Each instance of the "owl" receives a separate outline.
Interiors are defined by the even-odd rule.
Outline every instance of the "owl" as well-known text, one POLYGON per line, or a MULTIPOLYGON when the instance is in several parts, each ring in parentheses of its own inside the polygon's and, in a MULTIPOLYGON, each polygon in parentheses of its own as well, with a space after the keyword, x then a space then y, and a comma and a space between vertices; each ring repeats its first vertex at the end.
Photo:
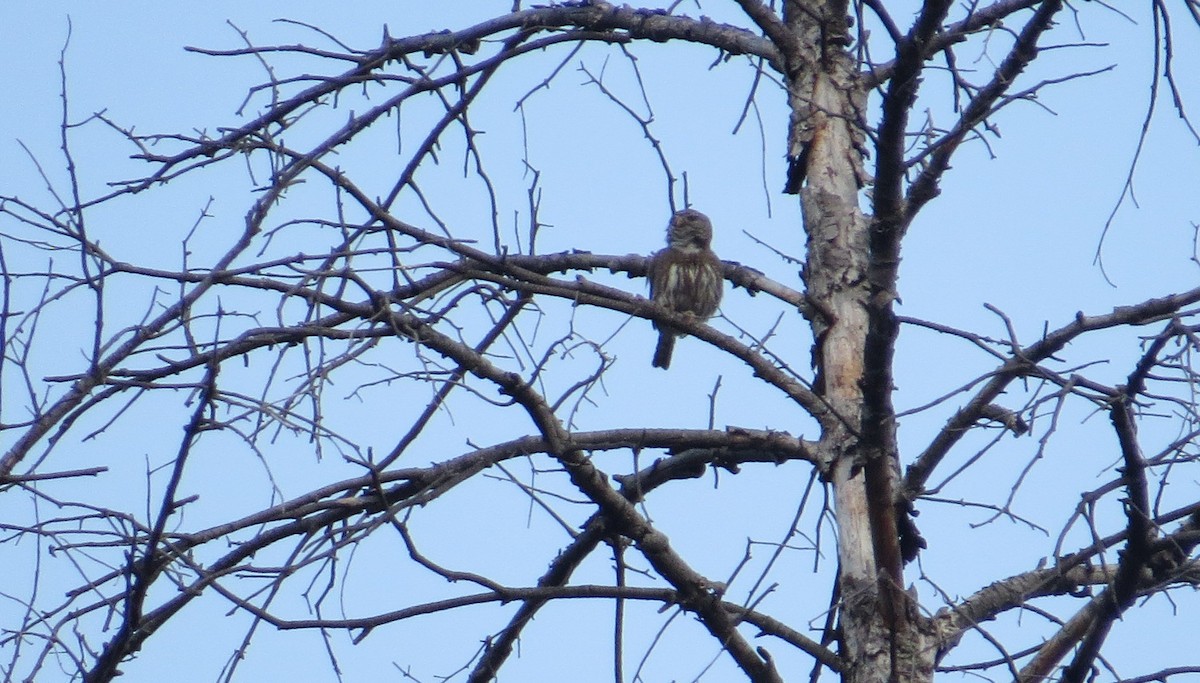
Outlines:
MULTIPOLYGON (((693 209, 686 209, 673 214, 667 229, 667 247, 653 254, 649 268, 650 294, 654 302, 677 313, 686 314, 705 321, 716 312, 722 297, 724 286, 721 261, 711 249, 712 223, 706 215, 693 209)), ((684 335, 682 331, 654 321, 654 326, 660 333, 651 365, 665 369, 669 367, 676 337, 684 335)))

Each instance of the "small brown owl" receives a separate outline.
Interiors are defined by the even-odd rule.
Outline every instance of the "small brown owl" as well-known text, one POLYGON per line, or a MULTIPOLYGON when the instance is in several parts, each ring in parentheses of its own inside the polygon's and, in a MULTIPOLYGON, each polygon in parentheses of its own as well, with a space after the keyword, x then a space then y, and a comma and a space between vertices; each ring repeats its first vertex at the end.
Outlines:
MULTIPOLYGON (((722 263, 710 247, 712 238, 712 224, 707 215, 692 209, 687 209, 673 214, 667 230, 667 247, 653 254, 649 269, 650 293, 653 302, 678 313, 689 314, 705 321, 717 311, 723 293, 722 263)), ((652 365, 665 369, 669 367, 676 337, 684 335, 682 331, 654 322, 654 328, 660 331, 652 365)))

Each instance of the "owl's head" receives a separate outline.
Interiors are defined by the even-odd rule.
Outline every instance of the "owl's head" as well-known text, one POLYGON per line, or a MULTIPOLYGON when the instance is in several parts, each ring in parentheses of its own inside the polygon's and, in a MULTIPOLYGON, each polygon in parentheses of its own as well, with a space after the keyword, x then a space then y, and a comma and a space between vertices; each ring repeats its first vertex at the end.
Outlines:
POLYGON ((673 214, 669 224, 667 234, 667 243, 670 248, 685 251, 700 251, 707 250, 710 246, 712 238, 712 225, 710 220, 705 214, 693 209, 686 209, 673 214))

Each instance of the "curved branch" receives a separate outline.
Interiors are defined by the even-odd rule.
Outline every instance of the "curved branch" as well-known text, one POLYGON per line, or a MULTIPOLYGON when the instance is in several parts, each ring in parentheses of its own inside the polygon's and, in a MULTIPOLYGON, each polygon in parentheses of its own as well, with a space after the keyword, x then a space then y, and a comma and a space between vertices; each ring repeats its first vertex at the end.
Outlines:
POLYGON ((930 42, 938 32, 951 4, 948 0, 936 0, 924 3, 920 14, 907 35, 896 47, 896 56, 881 107, 882 117, 877 135, 876 182, 873 194, 876 228, 872 233, 872 250, 879 257, 889 262, 895 261, 892 278, 898 263, 899 240, 903 230, 902 218, 901 189, 905 169, 904 150, 910 111, 916 99, 930 42))
MULTIPOLYGON (((1080 587, 1110 585, 1116 573, 1113 569, 1095 568, 1087 564, 1092 558, 1128 539, 1128 529, 1095 541, 1085 548, 1060 559, 1053 566, 1022 573, 995 582, 978 591, 951 608, 943 608, 935 617, 944 651, 961 637, 962 633, 1007 611, 1019 608, 1032 598, 1075 594, 1080 587)), ((1161 567, 1156 572, 1140 575, 1137 590, 1156 590, 1172 582, 1196 584, 1194 569, 1182 561, 1200 545, 1200 502, 1155 517, 1151 524, 1158 528, 1184 519, 1177 531, 1153 545, 1154 553, 1164 553, 1161 567)), ((1073 620, 1075 624, 1070 627, 1065 626, 1042 650, 1041 657, 1047 657, 1051 650, 1058 653, 1051 663, 1057 662, 1085 633, 1100 604, 1099 598, 1093 598, 1073 620)), ((1106 591, 1105 600, 1111 602, 1112 598, 1106 591)), ((1039 664, 1036 669, 1049 671, 1039 664)))
MULTIPOLYGON (((694 446, 675 456, 654 462, 634 475, 613 477, 621 484, 621 494, 632 502, 638 502, 651 490, 670 480, 700 476, 708 466, 719 466, 736 470, 736 465, 712 449, 697 446, 699 442, 688 440, 694 446)), ((508 656, 524 628, 547 602, 546 598, 525 600, 501 633, 487 644, 481 657, 468 678, 472 683, 485 683, 492 680, 508 656)), ((539 587, 565 585, 574 571, 608 534, 603 515, 596 514, 590 518, 570 545, 559 553, 538 582, 539 587)), ((840 670, 840 661, 825 648, 777 621, 753 612, 740 615, 747 621, 809 653, 834 670, 840 670)), ((771 459, 782 457, 787 449, 778 450, 772 445, 758 452, 771 459)), ((799 442, 803 452, 816 463, 815 446, 799 442)), ((767 432, 761 434, 771 442, 780 437, 791 439, 781 434, 767 432)), ((582 434, 575 433, 571 437, 578 442, 582 434)), ((738 462, 750 461, 739 456, 738 462)))
MULTIPOLYGON (((642 297, 634 297, 625 292, 580 280, 572 285, 566 285, 513 265, 508 256, 491 254, 471 247, 459 241, 434 235, 394 217, 336 169, 314 160, 311 165, 350 196, 386 228, 409 236, 422 243, 439 246, 486 266, 488 272, 504 275, 501 283, 523 292, 549 294, 571 299, 577 303, 600 306, 642 317, 669 322, 671 326, 685 331, 690 335, 713 344, 737 357, 753 368, 755 375, 775 386, 819 420, 839 419, 823 399, 796 377, 735 339, 689 317, 671 313, 642 297)), ((353 306, 369 320, 375 315, 360 304, 353 306)), ((763 279, 757 273, 747 273, 752 281, 762 283, 763 279)), ((482 275, 485 271, 474 270, 473 274, 482 275)))
MULTIPOLYGON (((995 25, 1012 14, 1039 4, 1044 0, 999 0, 990 5, 973 8, 966 18, 945 27, 932 36, 925 44, 923 58, 927 59, 956 43, 963 41, 971 34, 995 25)), ((900 65, 900 60, 898 59, 870 69, 866 77, 867 87, 874 88, 892 79, 900 65)))
POLYGON ((1086 316, 1080 311, 1073 322, 1047 334, 1039 341, 1023 349, 1015 349, 1009 359, 992 373, 992 378, 967 404, 953 415, 930 444, 906 470, 902 492, 908 501, 915 500, 923 491, 929 476, 950 450, 984 414, 989 404, 993 403, 1010 383, 1019 377, 1037 373, 1037 364, 1049 358, 1077 337, 1087 332, 1127 325, 1140 325, 1170 317, 1186 306, 1200 301, 1200 287, 1182 293, 1145 301, 1136 305, 1117 307, 1110 313, 1096 316, 1086 316))
POLYGON ((1134 407, 1138 395, 1144 392, 1147 377, 1159 361, 1159 355, 1168 342, 1181 332, 1173 319, 1150 345, 1131 374, 1122 394, 1110 403, 1110 418, 1117 436, 1124 464, 1121 470, 1127 494, 1124 504, 1127 518, 1125 551, 1121 554, 1114 578, 1108 590, 1096 599, 1096 613, 1090 617, 1086 635, 1082 640, 1071 663, 1063 672, 1063 683, 1080 683, 1085 680, 1114 621, 1130 607, 1144 582, 1143 570, 1151 560, 1155 527, 1151 522, 1151 513, 1145 472, 1146 464, 1137 435, 1134 407))
POLYGON ((736 629, 736 622, 721 608, 719 598, 713 591, 713 584, 698 573, 672 549, 668 538, 649 523, 626 498, 608 484, 606 475, 596 467, 586 453, 570 444, 570 436, 552 409, 524 378, 515 373, 503 370, 410 315, 392 314, 392 327, 400 334, 457 362, 477 377, 491 383, 522 406, 547 441, 550 453, 564 468, 572 483, 598 507, 613 530, 630 539, 659 574, 676 588, 680 605, 698 616, 703 624, 753 681, 781 681, 770 660, 757 653, 736 629))
POLYGON ((1044 0, 1019 34, 1014 45, 996 70, 990 82, 979 91, 966 106, 962 115, 945 137, 938 150, 933 153, 917 178, 908 189, 903 216, 899 217, 901 226, 906 226, 926 203, 936 197, 941 190, 937 187, 942 176, 949 167, 950 158, 964 139, 990 112, 993 104, 1006 93, 1018 76, 1037 55, 1039 41, 1043 33, 1052 27, 1054 18, 1063 5, 1062 0, 1044 0))
MULTIPOLYGON (((747 15, 754 21, 780 52, 787 63, 797 62, 803 58, 804 51, 799 39, 775 12, 772 8, 765 5, 759 0, 735 0, 747 15)), ((796 71, 794 66, 786 70, 790 72, 796 71)))

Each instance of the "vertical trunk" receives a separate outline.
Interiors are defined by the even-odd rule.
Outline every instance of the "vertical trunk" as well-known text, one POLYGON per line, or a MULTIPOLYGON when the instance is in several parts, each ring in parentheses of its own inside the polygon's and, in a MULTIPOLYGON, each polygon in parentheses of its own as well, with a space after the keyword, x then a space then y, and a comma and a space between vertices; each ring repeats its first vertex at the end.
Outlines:
POLYGON ((788 191, 799 193, 808 248, 804 279, 811 306, 817 386, 833 410, 822 426, 822 442, 834 495, 839 532, 840 587, 839 624, 841 655, 847 664, 844 679, 847 683, 922 682, 932 679, 933 654, 924 624, 902 587, 902 569, 893 494, 897 467, 889 383, 868 399, 864 394, 868 340, 887 343, 885 362, 890 359, 894 329, 875 329, 890 319, 890 301, 872 301, 870 221, 859 208, 859 193, 865 182, 863 117, 866 95, 846 46, 850 44, 846 4, 837 0, 787 0, 784 20, 807 54, 789 63, 789 90, 792 113, 788 191), (881 304, 889 315, 879 315, 881 304))

